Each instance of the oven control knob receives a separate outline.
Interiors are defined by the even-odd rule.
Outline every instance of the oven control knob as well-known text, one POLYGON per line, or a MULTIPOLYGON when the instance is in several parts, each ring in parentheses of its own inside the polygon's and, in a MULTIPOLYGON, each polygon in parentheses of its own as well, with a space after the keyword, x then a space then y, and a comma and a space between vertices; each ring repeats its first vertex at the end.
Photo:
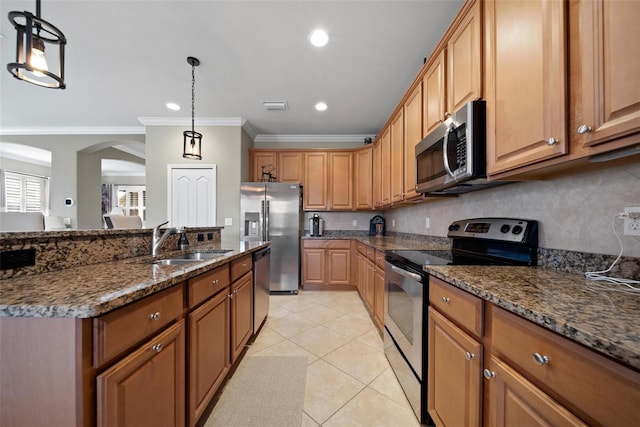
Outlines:
POLYGON ((503 224, 500 229, 501 232, 504 233, 508 233, 510 231, 511 227, 507 224, 503 224))
POLYGON ((523 227, 519 225, 517 225, 513 227, 512 233, 516 235, 520 234, 523 230, 523 227))

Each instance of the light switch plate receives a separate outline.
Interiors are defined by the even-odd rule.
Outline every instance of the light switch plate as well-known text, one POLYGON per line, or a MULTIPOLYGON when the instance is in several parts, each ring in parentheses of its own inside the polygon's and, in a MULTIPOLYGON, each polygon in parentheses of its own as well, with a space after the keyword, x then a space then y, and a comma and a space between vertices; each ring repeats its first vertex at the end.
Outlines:
POLYGON ((233 225, 232 218, 225 218, 224 224, 225 226, 229 226, 233 225))

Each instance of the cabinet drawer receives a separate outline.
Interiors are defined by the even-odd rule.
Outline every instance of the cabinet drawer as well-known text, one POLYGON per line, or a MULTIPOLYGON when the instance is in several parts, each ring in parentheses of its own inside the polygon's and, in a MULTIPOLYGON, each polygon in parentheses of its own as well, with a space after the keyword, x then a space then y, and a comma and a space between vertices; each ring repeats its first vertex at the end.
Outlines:
POLYGON ((367 246, 367 250, 366 254, 368 259, 375 262, 375 255, 376 251, 374 248, 367 246))
POLYGON ((180 284, 94 319, 94 365, 99 366, 125 351, 132 346, 151 335, 182 315, 184 306, 184 296, 183 285, 180 284))
POLYGON ((358 252, 366 256, 366 250, 367 246, 363 243, 360 242, 356 242, 356 244, 357 252, 358 252))
POLYGON ((316 239, 312 240, 308 240, 306 239, 302 241, 303 243, 303 248, 324 248, 324 243, 325 245, 326 240, 318 240, 316 239))
POLYGON ((376 250, 375 253, 375 264, 380 268, 384 270, 385 266, 385 252, 376 250))
POLYGON ((236 260, 231 263, 231 282, 232 282, 243 276, 247 272, 252 270, 252 255, 248 255, 236 260))
POLYGON ((606 358, 582 346, 502 309, 491 306, 491 338, 492 352, 506 360, 525 376, 589 424, 604 425, 640 425, 640 374, 606 358))
POLYGON ((193 278, 188 280, 188 290, 189 308, 192 308, 214 295, 219 291, 230 284, 230 278, 229 263, 223 266, 202 274, 193 278))
POLYGON ((446 316, 471 333, 478 337, 482 336, 483 328, 483 309, 482 300, 443 281, 432 276, 429 276, 429 300, 431 305, 437 308, 438 311, 446 316))
POLYGON ((350 249, 351 247, 351 241, 349 240, 325 240, 325 244, 324 247, 328 249, 350 249))

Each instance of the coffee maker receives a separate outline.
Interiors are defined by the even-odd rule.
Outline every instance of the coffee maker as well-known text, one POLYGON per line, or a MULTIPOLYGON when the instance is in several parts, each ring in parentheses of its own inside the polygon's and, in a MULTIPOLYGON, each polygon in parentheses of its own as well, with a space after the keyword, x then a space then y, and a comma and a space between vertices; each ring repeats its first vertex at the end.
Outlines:
POLYGON ((318 214, 314 214, 309 220, 309 228, 310 236, 316 236, 318 237, 323 235, 324 227, 324 219, 320 218, 318 214))

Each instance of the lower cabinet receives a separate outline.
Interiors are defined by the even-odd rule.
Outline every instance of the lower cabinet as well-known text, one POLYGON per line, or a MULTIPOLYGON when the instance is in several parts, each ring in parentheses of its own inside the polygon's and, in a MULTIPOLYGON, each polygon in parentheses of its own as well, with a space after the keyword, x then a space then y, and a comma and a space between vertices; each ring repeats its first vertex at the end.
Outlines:
POLYGON ((358 291, 380 332, 384 325, 384 252, 376 250, 362 243, 358 242, 356 246, 357 271, 356 280, 358 291))
POLYGON ((177 323, 144 344, 97 377, 97 426, 135 427, 144 426, 183 426, 185 422, 185 332, 184 320, 177 323))
POLYGON ((231 363, 235 362, 253 333, 253 325, 252 321, 253 309, 253 282, 252 273, 248 272, 238 280, 231 285, 231 291, 230 295, 231 305, 231 363))
POLYGON ((317 239, 311 240, 303 240, 301 248, 302 254, 302 282, 303 286, 307 285, 318 286, 352 286, 351 273, 351 240, 317 239))
POLYGON ((230 368, 230 323, 229 290, 227 286, 212 298, 189 314, 189 398, 189 418, 188 425, 193 426, 201 416, 211 399, 222 383, 230 368))

